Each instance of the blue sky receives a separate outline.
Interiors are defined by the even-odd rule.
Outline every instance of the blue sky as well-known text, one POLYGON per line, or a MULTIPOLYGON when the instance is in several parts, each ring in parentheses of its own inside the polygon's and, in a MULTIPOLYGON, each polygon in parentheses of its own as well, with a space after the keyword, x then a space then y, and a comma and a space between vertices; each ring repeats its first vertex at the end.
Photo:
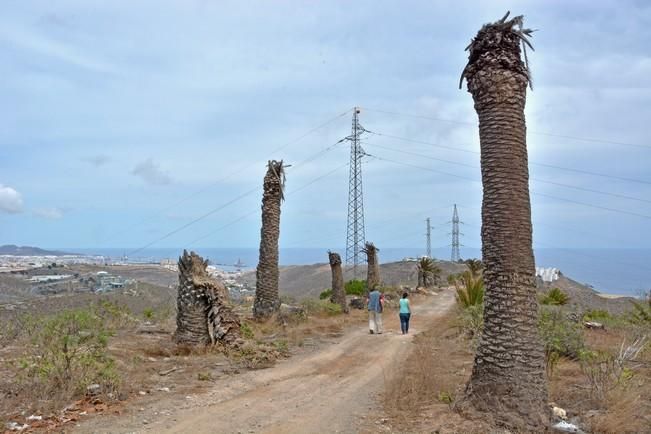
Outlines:
MULTIPOLYGON (((648 247, 651 243, 651 103, 651 5, 647 2, 467 1, 347 2, 71 1, 41 2, 3 1, 0 30, 0 243, 61 247, 139 247, 151 243, 261 185, 267 159, 283 159, 294 166, 287 171, 287 200, 283 206, 281 247, 339 247, 345 243, 348 149, 344 143, 318 154, 350 132, 350 108, 361 105, 363 126, 386 136, 366 135, 364 147, 369 154, 364 171, 367 238, 387 247, 423 245, 424 218, 432 218, 434 246, 447 245, 452 204, 458 202, 466 246, 479 246, 481 192, 476 118, 469 93, 456 87, 467 58, 464 48, 483 23, 500 18, 507 9, 524 15, 528 26, 537 30, 532 41, 537 50, 529 56, 535 87, 528 95, 527 107, 535 245, 542 247, 648 247), (544 164, 610 175, 605 177, 552 168, 544 164), (331 120, 327 125, 298 140, 304 133, 331 120)), ((254 247, 258 244, 260 194, 256 191, 161 240, 152 246, 254 247)))

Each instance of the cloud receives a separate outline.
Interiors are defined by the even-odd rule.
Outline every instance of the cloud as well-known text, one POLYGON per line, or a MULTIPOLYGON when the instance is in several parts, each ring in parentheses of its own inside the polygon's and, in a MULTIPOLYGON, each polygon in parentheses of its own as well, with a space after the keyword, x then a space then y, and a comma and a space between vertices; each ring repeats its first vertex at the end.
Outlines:
POLYGON ((83 158, 82 160, 96 167, 99 167, 109 162, 111 158, 105 155, 94 155, 96 156, 91 156, 83 158))
POLYGON ((155 185, 165 185, 171 183, 172 180, 169 174, 165 171, 161 169, 158 163, 154 162, 152 158, 150 158, 138 164, 130 173, 137 176, 147 183, 155 185))
POLYGON ((23 201, 21 196, 19 192, 12 188, 4 185, 0 184, 0 212, 6 212, 4 213, 15 214, 23 212, 23 201))
POLYGON ((64 210, 57 208, 41 208, 33 210, 33 214, 38 217, 46 219, 55 220, 63 218, 64 214, 64 210))

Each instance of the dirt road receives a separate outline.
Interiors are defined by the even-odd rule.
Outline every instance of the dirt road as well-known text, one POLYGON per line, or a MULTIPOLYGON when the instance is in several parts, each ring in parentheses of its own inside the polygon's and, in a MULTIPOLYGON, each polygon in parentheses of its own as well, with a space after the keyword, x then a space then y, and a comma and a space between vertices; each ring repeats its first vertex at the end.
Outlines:
POLYGON ((134 415, 78 425, 77 432, 142 432, 171 433, 298 433, 355 432, 363 417, 372 417, 379 404, 375 398, 383 388, 386 375, 394 370, 409 351, 411 338, 419 329, 430 325, 453 304, 453 294, 449 291, 436 296, 421 298, 413 310, 413 325, 410 335, 402 336, 396 314, 385 314, 385 332, 381 335, 370 335, 364 326, 344 334, 336 344, 327 345, 310 354, 290 358, 269 369, 247 372, 241 375, 217 380, 210 392, 200 395, 180 397, 168 397, 157 402, 154 408, 148 408, 134 415))

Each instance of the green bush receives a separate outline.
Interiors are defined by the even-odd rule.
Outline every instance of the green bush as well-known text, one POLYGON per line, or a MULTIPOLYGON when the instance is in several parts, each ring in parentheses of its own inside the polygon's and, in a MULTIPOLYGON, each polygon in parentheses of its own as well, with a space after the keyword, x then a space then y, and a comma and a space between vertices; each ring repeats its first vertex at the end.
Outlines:
POLYGON ((366 280, 360 280, 354 279, 345 283, 345 291, 347 295, 351 295, 364 296, 367 291, 367 287, 366 280))
POLYGON ((145 308, 143 311, 143 317, 148 320, 152 320, 154 316, 154 310, 151 308, 145 308))
POLYGON ((545 351, 549 358, 555 353, 558 356, 568 357, 574 359, 578 358, 579 354, 585 347, 582 325, 569 321, 561 310, 557 308, 542 308, 539 314, 538 328, 545 347, 545 351))
POLYGON ((485 294, 483 277, 474 275, 470 272, 465 272, 456 283, 456 299, 459 306, 466 308, 473 306, 483 305, 484 293, 485 294))
POLYGON ((546 305, 565 305, 569 300, 569 295, 563 291, 559 288, 552 288, 551 290, 540 298, 540 303, 546 305))
POLYGON ((317 315, 321 314, 330 315, 336 315, 342 313, 342 307, 338 304, 333 303, 328 300, 320 300, 306 299, 302 304, 303 307, 308 315, 317 315))
POLYGON ((588 311, 584 313, 582 319, 585 321, 591 321, 602 322, 607 321, 612 319, 611 314, 607 311, 598 309, 594 309, 588 311))
POLYGON ((253 339, 255 335, 254 331, 253 330, 250 326, 250 325, 243 321, 240 325, 240 332, 242 337, 246 339, 253 339))
POLYGON ((106 320, 94 309, 79 309, 65 311, 47 318, 42 318, 37 321, 33 321, 27 332, 32 344, 21 361, 23 381, 37 383, 33 385, 42 388, 44 397, 52 393, 59 393, 63 395, 73 395, 85 392, 86 387, 91 384, 99 384, 104 391, 115 390, 120 381, 114 363, 107 353, 108 339, 113 333, 106 325, 106 320))
POLYGON ((328 288, 320 293, 319 298, 321 300, 323 300, 330 299, 332 295, 332 289, 328 288))
POLYGON ((630 320, 635 324, 651 326, 651 292, 644 295, 645 300, 643 302, 631 301, 634 309, 630 316, 630 320))

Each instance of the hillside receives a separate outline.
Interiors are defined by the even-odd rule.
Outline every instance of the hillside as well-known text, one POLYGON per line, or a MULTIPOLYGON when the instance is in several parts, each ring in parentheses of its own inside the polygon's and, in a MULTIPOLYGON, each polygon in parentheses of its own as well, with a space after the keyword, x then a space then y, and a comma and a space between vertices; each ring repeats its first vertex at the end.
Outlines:
MULTIPOLYGON (((284 266, 280 268, 280 291, 281 295, 300 299, 317 297, 324 290, 331 287, 331 273, 329 264, 320 264, 284 266)), ((380 273, 383 284, 387 286, 394 286, 405 285, 413 287, 417 284, 416 262, 398 261, 400 262, 385 263, 380 265, 380 273)), ((465 265, 444 261, 437 261, 437 265, 442 269, 441 281, 445 282, 449 274, 461 272, 466 269, 465 265)), ((255 270, 244 274, 241 279, 249 285, 255 285, 255 270)), ((353 278, 353 272, 351 267, 346 267, 344 271, 344 280, 348 281, 353 278)), ((366 265, 359 267, 358 277, 365 280, 366 272, 366 265)))
POLYGON ((0 246, 0 255, 23 256, 57 256, 70 255, 73 253, 68 253, 60 251, 52 251, 30 246, 2 245, 4 246, 0 246))

